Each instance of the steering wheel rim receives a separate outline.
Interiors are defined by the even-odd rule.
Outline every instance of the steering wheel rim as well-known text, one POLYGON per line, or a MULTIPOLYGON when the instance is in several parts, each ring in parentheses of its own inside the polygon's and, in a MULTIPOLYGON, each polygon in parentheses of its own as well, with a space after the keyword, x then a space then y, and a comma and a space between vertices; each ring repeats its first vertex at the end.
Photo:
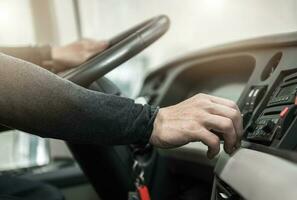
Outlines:
POLYGON ((131 58, 139 53, 162 36, 168 30, 170 23, 169 18, 164 15, 159 15, 161 16, 154 17, 131 28, 115 37, 110 40, 110 47, 101 53, 93 57, 76 68, 70 70, 62 75, 62 77, 84 87, 88 87, 92 83, 102 77, 109 72, 131 58))

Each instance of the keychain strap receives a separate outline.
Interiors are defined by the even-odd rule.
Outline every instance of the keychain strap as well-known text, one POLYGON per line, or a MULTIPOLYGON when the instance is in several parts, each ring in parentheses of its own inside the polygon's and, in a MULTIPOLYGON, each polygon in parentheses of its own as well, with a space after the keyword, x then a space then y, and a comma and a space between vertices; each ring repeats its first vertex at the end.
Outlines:
POLYGON ((143 168, 135 158, 132 169, 134 174, 136 175, 135 178, 135 186, 140 200, 150 200, 150 196, 148 188, 145 184, 144 175, 144 170, 143 168))

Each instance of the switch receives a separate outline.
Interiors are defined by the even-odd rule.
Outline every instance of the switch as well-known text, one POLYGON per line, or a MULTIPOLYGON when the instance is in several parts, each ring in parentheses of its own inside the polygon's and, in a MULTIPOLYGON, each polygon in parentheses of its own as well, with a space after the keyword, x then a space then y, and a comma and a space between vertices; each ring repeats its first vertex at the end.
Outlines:
POLYGON ((285 107, 281 112, 280 114, 280 118, 284 118, 287 114, 289 110, 289 107, 285 107))
POLYGON ((292 122, 295 118, 296 114, 297 105, 293 104, 293 105, 288 106, 284 108, 280 114, 280 125, 282 130, 281 130, 283 133, 288 129, 292 122))
POLYGON ((271 120, 269 120, 262 128, 262 130, 266 133, 271 133, 274 129, 276 124, 271 120))

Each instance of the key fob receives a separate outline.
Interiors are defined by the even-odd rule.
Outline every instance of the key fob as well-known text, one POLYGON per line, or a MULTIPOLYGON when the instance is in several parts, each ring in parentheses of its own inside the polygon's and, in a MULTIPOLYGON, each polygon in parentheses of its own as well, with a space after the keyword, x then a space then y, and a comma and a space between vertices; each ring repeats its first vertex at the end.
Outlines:
POLYGON ((141 185, 137 187, 138 192, 140 199, 141 200, 150 200, 149 190, 148 189, 146 185, 141 185))

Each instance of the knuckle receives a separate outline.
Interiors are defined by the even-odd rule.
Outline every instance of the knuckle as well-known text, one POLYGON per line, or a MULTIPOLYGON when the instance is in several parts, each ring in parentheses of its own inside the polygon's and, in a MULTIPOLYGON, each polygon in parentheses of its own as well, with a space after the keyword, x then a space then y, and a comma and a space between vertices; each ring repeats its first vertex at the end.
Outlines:
POLYGON ((240 119, 240 113, 236 110, 232 110, 231 112, 231 116, 230 116, 233 120, 240 119))
POLYGON ((211 115, 205 111, 200 111, 199 114, 198 112, 196 117, 198 121, 199 119, 199 122, 203 125, 209 124, 207 123, 210 122, 212 119, 211 115))
POLYGON ((196 98, 195 101, 196 106, 201 109, 201 108, 206 109, 206 108, 211 106, 212 105, 210 101, 208 99, 199 97, 200 98, 196 98))
POLYGON ((194 120, 191 120, 187 121, 185 125, 185 129, 192 131, 197 129, 197 124, 194 120))
POLYGON ((202 99, 206 98, 206 95, 203 93, 199 93, 195 95, 195 98, 198 99, 202 99))
POLYGON ((233 123, 231 119, 228 118, 222 122, 222 129, 227 132, 231 131, 233 128, 233 123))
POLYGON ((208 102, 208 103, 204 105, 204 109, 208 112, 211 113, 215 113, 216 109, 213 103, 208 102))
POLYGON ((230 100, 230 106, 235 109, 238 110, 238 108, 237 104, 233 101, 230 100))

